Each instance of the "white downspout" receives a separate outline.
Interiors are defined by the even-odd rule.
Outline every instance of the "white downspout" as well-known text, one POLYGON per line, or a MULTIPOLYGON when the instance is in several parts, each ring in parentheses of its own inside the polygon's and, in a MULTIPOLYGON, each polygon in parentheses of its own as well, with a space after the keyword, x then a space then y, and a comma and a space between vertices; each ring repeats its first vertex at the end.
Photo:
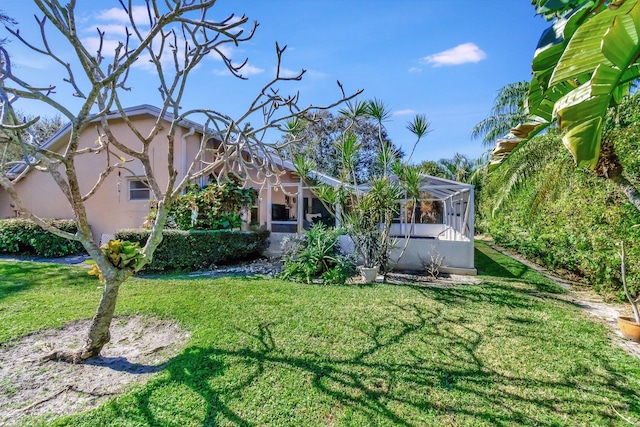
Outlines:
POLYGON ((298 217, 297 226, 297 233, 305 233, 304 226, 304 208, 303 204, 304 200, 303 187, 303 182, 301 177, 298 184, 297 205, 297 219, 298 217))
POLYGON ((186 150, 187 146, 187 138, 195 134, 195 127, 191 127, 187 133, 182 135, 181 146, 181 172, 183 179, 187 173, 187 154, 186 150))

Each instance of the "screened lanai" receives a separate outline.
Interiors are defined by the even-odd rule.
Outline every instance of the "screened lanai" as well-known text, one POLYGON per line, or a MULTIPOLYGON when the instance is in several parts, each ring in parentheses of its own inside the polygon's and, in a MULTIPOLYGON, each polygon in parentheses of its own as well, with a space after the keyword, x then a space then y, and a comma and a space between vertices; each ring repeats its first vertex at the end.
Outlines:
POLYGON ((436 259, 440 259, 442 263, 441 271, 462 274, 475 274, 474 259, 474 186, 433 176, 425 176, 420 187, 420 197, 417 201, 406 199, 400 201, 400 216, 395 219, 390 231, 397 239, 390 257, 395 269, 420 270, 436 259))
MULTIPOLYGON (((400 200, 399 216, 394 219, 390 232, 395 241, 390 260, 393 268, 399 270, 422 270, 435 259, 442 260, 440 271, 461 274, 475 274, 473 237, 474 233, 474 186, 433 176, 424 176, 420 188, 420 197, 417 201, 406 199, 400 200)), ((276 186, 269 185, 261 191, 261 200, 266 201, 267 208, 260 217, 267 230, 271 231, 270 244, 267 254, 275 257, 281 253, 280 243, 287 234, 304 232, 318 217, 325 218, 331 215, 317 198, 312 188, 305 186, 300 178, 291 171, 284 176, 287 181, 276 186)), ((314 172, 316 179, 334 186, 342 185, 338 180, 319 173, 314 172)), ((353 250, 353 245, 346 235, 340 240, 344 250, 349 251, 353 250)))

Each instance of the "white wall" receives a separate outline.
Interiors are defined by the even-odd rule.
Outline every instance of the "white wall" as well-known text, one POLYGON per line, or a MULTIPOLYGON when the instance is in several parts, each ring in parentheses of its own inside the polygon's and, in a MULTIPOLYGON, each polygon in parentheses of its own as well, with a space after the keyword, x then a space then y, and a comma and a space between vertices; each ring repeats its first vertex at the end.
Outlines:
POLYGON ((409 239, 399 238, 396 243, 391 253, 391 259, 394 264, 394 269, 405 270, 424 270, 424 266, 431 262, 431 255, 435 256, 438 254, 443 257, 443 266, 458 269, 474 269, 474 250, 473 241, 456 241, 429 239, 409 239))
MULTIPOLYGON (((460 274, 475 274, 474 257, 474 244, 472 240, 460 241, 451 241, 447 240, 418 238, 407 239, 399 237, 396 241, 391 253, 391 262, 394 270, 403 270, 424 271, 425 266, 431 262, 431 255, 440 254, 443 258, 441 271, 448 271, 460 274)), ((282 238, 289 233, 271 233, 270 240, 270 245, 266 252, 266 256, 278 256, 282 253, 281 244, 282 238)), ((350 253, 354 250, 353 242, 348 236, 342 235, 339 240, 341 247, 345 252, 350 253)))
POLYGON ((412 231, 411 235, 416 236, 424 237, 425 236, 431 236, 436 237, 445 230, 445 224, 403 224, 395 223, 391 225, 390 233, 394 236, 403 236, 408 234, 412 231))

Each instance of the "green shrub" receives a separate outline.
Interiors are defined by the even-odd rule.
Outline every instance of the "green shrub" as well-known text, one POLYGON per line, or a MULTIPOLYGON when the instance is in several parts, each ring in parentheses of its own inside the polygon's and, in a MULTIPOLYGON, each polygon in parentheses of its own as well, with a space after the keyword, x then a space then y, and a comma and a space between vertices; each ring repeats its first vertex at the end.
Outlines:
MULTIPOLYGON (((53 234, 43 229, 30 219, 20 218, 6 219, 0 221, 0 253, 15 254, 28 254, 46 257, 59 257, 76 254, 84 252, 84 249, 80 243, 63 238, 53 234)), ((49 224, 66 232, 73 233, 78 231, 74 220, 48 219, 43 220, 49 224)))
MULTIPOLYGON (((168 227, 183 230, 222 230, 239 228, 241 224, 240 211, 244 205, 250 205, 257 196, 255 190, 242 188, 237 177, 229 175, 227 181, 210 183, 203 187, 194 184, 188 187, 186 193, 178 197, 171 206, 168 213, 168 227)), ((153 205, 147 218, 148 222, 156 218, 155 207, 153 205)))
MULTIPOLYGON (((191 271, 208 268, 220 264, 225 264, 259 258, 267 246, 268 231, 248 232, 225 230, 175 230, 165 229, 163 233, 163 240, 153 255, 152 263, 144 268, 145 271, 191 271)), ((150 231, 145 229, 137 229, 133 230, 121 230, 116 233, 115 238, 122 240, 139 243, 143 247, 149 237, 150 231)))
POLYGON ((293 235, 285 237, 282 243, 283 249, 283 267, 282 278, 312 283, 314 279, 321 278, 325 284, 343 284, 355 273, 355 263, 352 257, 342 253, 338 240, 343 231, 334 228, 330 228, 319 222, 309 230, 303 236, 293 235))

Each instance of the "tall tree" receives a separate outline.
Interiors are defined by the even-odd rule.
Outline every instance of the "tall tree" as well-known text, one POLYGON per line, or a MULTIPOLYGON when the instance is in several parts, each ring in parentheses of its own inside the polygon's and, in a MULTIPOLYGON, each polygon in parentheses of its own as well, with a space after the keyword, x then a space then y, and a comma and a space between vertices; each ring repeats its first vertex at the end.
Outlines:
POLYGON ((441 159, 437 162, 442 171, 442 177, 455 181, 473 184, 477 184, 479 181, 483 171, 486 167, 486 159, 481 157, 475 160, 456 152, 451 159, 441 159))
POLYGON ((437 161, 429 160, 425 160, 416 165, 416 167, 420 173, 427 175, 438 177, 445 177, 445 172, 442 166, 437 161))
MULTIPOLYGON (((17 207, 43 228, 60 236, 80 242, 95 262, 104 282, 103 293, 83 346, 77 351, 55 351, 51 357, 78 363, 97 355, 110 338, 109 332, 120 287, 131 276, 152 261, 154 250, 160 245, 169 207, 190 182, 212 173, 227 174, 224 166, 232 165, 235 172, 242 175, 259 166, 261 175, 276 183, 281 169, 268 155, 257 167, 252 157, 242 156, 243 150, 270 154, 273 148, 262 139, 269 128, 286 130, 285 123, 299 115, 309 114, 315 107, 299 108, 297 94, 281 95, 279 84, 284 81, 299 81, 305 71, 291 78, 280 74, 283 49, 276 42, 277 68, 275 77, 261 89, 255 99, 249 101, 247 110, 236 119, 206 105, 188 110, 181 108, 190 78, 202 60, 212 54, 218 54, 230 73, 241 78, 245 63, 236 66, 226 54, 227 47, 244 43, 253 37, 257 23, 247 29, 248 18, 232 15, 220 21, 210 19, 215 0, 147 1, 144 16, 140 22, 132 1, 120 1, 121 12, 128 20, 126 33, 112 51, 107 52, 111 43, 104 43, 105 32, 98 30, 100 42, 97 50, 86 45, 77 26, 76 1, 63 5, 55 0, 34 0, 44 17, 38 18, 41 40, 39 44, 25 39, 22 32, 8 30, 14 38, 59 65, 70 93, 81 101, 79 106, 61 103, 52 93, 62 90, 52 85, 44 88, 31 85, 12 70, 7 50, 0 46, 0 144, 18 147, 29 155, 17 161, 5 161, 0 166, 0 185, 12 198, 17 207), (157 205, 157 213, 146 245, 142 249, 127 243, 113 243, 102 250, 92 235, 86 204, 110 175, 123 169, 131 161, 139 162, 157 205), (35 166, 36 162, 39 169, 50 173, 69 203, 75 215, 78 233, 71 234, 55 228, 28 211, 15 187, 10 170, 15 167, 26 168, 35 166), (58 111, 70 123, 63 151, 50 151, 33 139, 24 141, 22 132, 32 129, 36 119, 24 123, 12 109, 22 99, 35 100, 58 111), (148 72, 132 65, 143 58, 152 65, 159 90, 159 116, 150 129, 138 127, 122 105, 122 93, 134 90, 126 84, 133 73, 148 72), (178 129, 185 120, 204 122, 198 151, 182 175, 176 169, 174 157, 178 129), (87 192, 87 176, 80 178, 77 171, 85 156, 107 152, 104 170, 96 171, 92 185, 87 192), (200 161, 210 138, 222 139, 215 159, 200 169, 200 161), (99 134, 96 146, 80 147, 80 134, 96 121, 99 134), (135 137, 123 138, 113 132, 109 120, 115 112, 135 137), (168 147, 165 161, 153 157, 152 143, 160 134, 168 147), (246 122, 257 114, 264 125, 252 129, 246 122), (169 173, 166 185, 157 178, 160 168, 169 173), (64 42, 49 43, 54 31, 64 42), (120 256, 122 262, 112 262, 114 256, 120 256)), ((336 102, 321 108, 330 108, 358 94, 346 96, 340 84, 336 102)))
POLYGON ((24 115, 19 112, 15 112, 18 119, 25 123, 30 122, 34 123, 30 129, 21 132, 21 137, 25 143, 20 145, 12 144, 6 144, 4 148, 0 153, 0 164, 11 164, 30 154, 29 150, 23 149, 30 144, 40 144, 47 141, 51 137, 64 126, 63 119, 58 115, 51 117, 38 117, 31 115, 24 115))
POLYGON ((507 84, 499 90, 494 100, 493 106, 488 116, 473 127, 471 138, 482 138, 484 146, 490 146, 495 144, 496 140, 503 137, 510 132, 510 130, 527 119, 528 115, 526 107, 526 101, 528 96, 529 86, 529 82, 525 81, 521 81, 515 83, 507 84))
POLYGON ((334 177, 339 177, 342 167, 340 159, 335 156, 336 146, 344 134, 348 130, 356 136, 361 148, 356 152, 354 162, 356 180, 361 183, 380 173, 380 165, 377 158, 380 141, 388 145, 401 157, 403 156, 402 150, 391 142, 384 127, 379 128, 372 117, 363 115, 353 118, 343 114, 334 114, 329 111, 323 111, 312 117, 307 117, 301 121, 300 144, 288 144, 288 156, 293 159, 303 157, 309 160, 313 168, 334 177))

